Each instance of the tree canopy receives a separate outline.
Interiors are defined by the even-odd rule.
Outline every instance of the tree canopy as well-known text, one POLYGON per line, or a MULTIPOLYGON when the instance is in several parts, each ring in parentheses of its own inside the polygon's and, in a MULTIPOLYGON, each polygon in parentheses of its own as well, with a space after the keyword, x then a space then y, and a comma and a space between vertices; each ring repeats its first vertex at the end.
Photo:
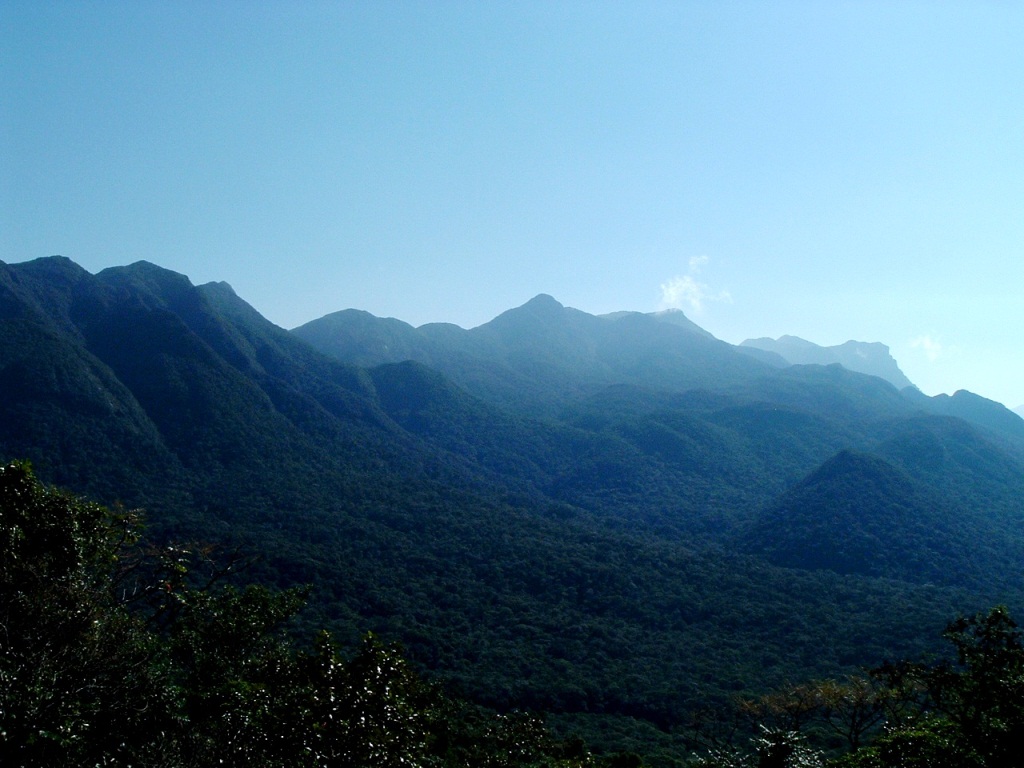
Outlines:
POLYGON ((241 586, 222 582, 229 565, 218 567, 205 550, 182 547, 147 547, 140 542, 138 514, 109 509, 39 483, 27 463, 0 466, 0 749, 7 765, 24 767, 97 765, 176 766, 564 766, 590 765, 590 758, 577 742, 562 743, 551 737, 535 717, 520 713, 499 715, 452 698, 419 677, 396 648, 367 635, 354 655, 346 659, 325 631, 303 644, 288 625, 305 600, 301 590, 275 592, 258 585, 241 586))
POLYGON ((1005 608, 1001 606, 970 617, 962 617, 949 624, 944 635, 952 646, 956 657, 936 663, 888 663, 864 675, 853 675, 842 681, 828 680, 803 683, 741 703, 740 711, 758 722, 761 734, 746 746, 718 745, 696 762, 704 768, 824 768, 1011 768, 1024 764, 1024 636, 1005 608), (831 747, 832 757, 826 761, 824 747, 831 747))

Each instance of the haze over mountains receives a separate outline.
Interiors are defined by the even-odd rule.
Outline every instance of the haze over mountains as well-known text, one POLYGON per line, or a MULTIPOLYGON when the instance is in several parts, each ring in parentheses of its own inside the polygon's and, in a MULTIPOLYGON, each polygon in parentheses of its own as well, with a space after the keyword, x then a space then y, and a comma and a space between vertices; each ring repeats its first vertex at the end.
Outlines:
POLYGON ((343 310, 295 328, 293 333, 340 359, 368 366, 410 358, 455 372, 457 365, 445 360, 456 349, 459 355, 486 357, 498 365, 496 355, 472 340, 505 336, 499 343, 508 348, 520 344, 541 348, 537 341, 552 342, 537 335, 552 329, 530 328, 528 318, 551 320, 559 324, 563 316, 572 318, 573 331, 564 330, 560 342, 564 365, 593 351, 592 367, 617 366, 620 359, 615 344, 636 349, 639 355, 651 355, 651 359, 635 359, 630 362, 641 367, 631 372, 621 367, 609 372, 608 381, 623 381, 634 375, 650 378, 656 366, 673 366, 667 359, 683 348, 688 355, 703 354, 699 361, 691 358, 684 367, 665 371, 671 378, 671 387, 692 385, 697 368, 702 376, 721 376, 726 365, 739 376, 745 365, 725 348, 744 353, 775 368, 798 364, 839 364, 850 370, 883 378, 899 389, 912 385, 883 344, 851 341, 837 347, 822 347, 795 337, 747 340, 737 348, 719 341, 676 309, 653 313, 619 312, 597 317, 563 307, 554 298, 542 294, 516 310, 512 310, 470 332, 449 324, 429 324, 416 328, 393 318, 383 320, 357 310, 343 310), (661 349, 644 349, 661 337, 668 346, 661 349), (656 329, 655 323, 664 323, 678 330, 656 329), (642 334, 643 340, 632 338, 630 334, 642 334))
POLYGON ((789 364, 815 364, 826 365, 837 362, 850 370, 881 377, 900 389, 913 385, 900 369, 884 344, 849 341, 841 345, 829 347, 822 347, 794 336, 787 335, 775 340, 764 338, 745 340, 740 346, 745 349, 757 349, 776 353, 789 364))
POLYGON ((271 324, 222 282, 194 287, 186 277, 144 262, 90 274, 65 258, 53 257, 0 268, 0 459, 30 458, 42 478, 107 501, 146 506, 155 535, 235 541, 265 556, 256 573, 269 583, 314 583, 312 614, 351 640, 368 629, 402 641, 415 661, 495 707, 532 706, 617 744, 657 749, 698 706, 803 675, 822 675, 925 651, 950 615, 1000 602, 1024 606, 1018 575, 1024 562, 1024 421, 1001 405, 967 392, 929 398, 909 385, 883 345, 848 344, 826 349, 786 337, 733 346, 712 337, 679 313, 589 315, 542 295, 474 329, 432 323, 418 328, 356 310, 338 311, 289 332, 271 324))

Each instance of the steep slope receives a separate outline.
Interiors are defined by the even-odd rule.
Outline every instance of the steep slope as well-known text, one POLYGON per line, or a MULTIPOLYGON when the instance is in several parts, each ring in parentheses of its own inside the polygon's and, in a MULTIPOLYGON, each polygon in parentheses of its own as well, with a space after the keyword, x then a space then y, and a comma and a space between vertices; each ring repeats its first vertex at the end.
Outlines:
POLYGON ((227 519, 258 509, 296 509, 319 506, 323 497, 339 493, 352 500, 358 487, 377 486, 382 465, 397 474, 421 472, 424 455, 379 408, 371 380, 361 370, 327 359, 258 315, 222 285, 199 291, 185 277, 144 262, 91 275, 65 259, 45 259, 4 268, 3 297, 5 310, 0 372, 5 388, 2 449, 6 455, 31 458, 47 477, 112 502, 115 498, 167 509, 168 484, 190 497, 184 508, 227 519), (119 478, 116 489, 97 487, 86 474, 119 478))
POLYGON ((877 453, 928 485, 946 501, 962 511, 965 519, 975 526, 992 527, 1013 536, 1024 523, 1024 465, 1015 452, 1007 452, 1002 434, 985 430, 956 418, 923 415, 894 426, 893 434, 876 445, 877 453))
POLYGON ((0 262, 0 393, 0 443, 6 456, 30 459, 44 477, 103 499, 134 504, 188 503, 181 494, 180 481, 183 467, 131 391, 117 377, 113 370, 87 347, 75 321, 84 311, 78 299, 80 285, 93 282, 92 276, 67 259, 53 258, 12 268, 0 262))
POLYGON ((191 474, 204 513, 230 520, 271 506, 279 512, 317 506, 324 494, 342 490, 354 497, 364 475, 373 475, 377 454, 388 454, 397 471, 402 448, 391 448, 402 436, 375 408, 358 376, 338 365, 332 378, 318 377, 305 388, 295 371, 304 369, 297 361, 288 361, 284 374, 273 372, 274 356, 260 353, 270 348, 247 326, 231 322, 183 277, 144 263, 99 273, 97 281, 106 291, 83 329, 88 344, 132 391, 169 446, 191 474))
POLYGON ((617 320, 630 315, 642 314, 662 322, 672 324, 691 332, 709 338, 714 338, 712 334, 699 326, 687 317, 683 311, 675 308, 671 308, 662 311, 643 313, 624 311, 610 313, 600 316, 606 319, 617 320))

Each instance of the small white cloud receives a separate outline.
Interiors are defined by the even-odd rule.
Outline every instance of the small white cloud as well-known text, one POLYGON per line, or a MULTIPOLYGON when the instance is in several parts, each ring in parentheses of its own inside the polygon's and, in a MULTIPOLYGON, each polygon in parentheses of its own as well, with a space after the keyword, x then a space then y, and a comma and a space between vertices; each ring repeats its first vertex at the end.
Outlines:
POLYGON ((682 309, 684 304, 688 305, 695 313, 702 310, 705 299, 705 291, 706 287, 696 281, 691 275, 673 277, 668 281, 661 284, 662 298, 662 308, 671 308, 682 309))
POLYGON ((731 302, 731 295, 726 291, 713 291, 708 284, 698 281, 695 277, 710 260, 706 255, 689 258, 688 274, 675 276, 661 284, 661 309, 687 309, 696 314, 701 313, 708 302, 731 302))
POLYGON ((910 341, 910 347, 923 350, 929 361, 934 362, 940 357, 943 351, 942 345, 938 340, 934 339, 929 335, 923 335, 910 341))

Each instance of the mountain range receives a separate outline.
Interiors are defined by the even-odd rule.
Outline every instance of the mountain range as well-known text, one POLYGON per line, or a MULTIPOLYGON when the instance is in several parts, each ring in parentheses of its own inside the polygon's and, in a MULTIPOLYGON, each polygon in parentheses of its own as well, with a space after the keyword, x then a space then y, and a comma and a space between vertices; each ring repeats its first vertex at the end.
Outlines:
POLYGON ((271 584, 312 583, 315 591, 305 621, 329 626, 350 643, 368 629, 403 643, 415 662, 468 695, 495 708, 529 707, 546 711, 557 727, 579 729, 596 747, 635 749, 656 763, 696 710, 780 683, 926 652, 950 615, 996 603, 1024 605, 1018 577, 1024 554, 1024 420, 998 404, 967 392, 929 398, 909 384, 883 345, 853 343, 825 349, 788 337, 727 345, 677 313, 589 315, 542 295, 472 330, 436 323, 418 327, 355 310, 339 311, 290 331, 274 326, 223 282, 194 286, 187 277, 145 262, 90 274, 66 258, 0 265, 0 459, 31 459, 40 477, 105 502, 145 507, 153 537, 226 542, 262 556, 251 574, 271 584))

